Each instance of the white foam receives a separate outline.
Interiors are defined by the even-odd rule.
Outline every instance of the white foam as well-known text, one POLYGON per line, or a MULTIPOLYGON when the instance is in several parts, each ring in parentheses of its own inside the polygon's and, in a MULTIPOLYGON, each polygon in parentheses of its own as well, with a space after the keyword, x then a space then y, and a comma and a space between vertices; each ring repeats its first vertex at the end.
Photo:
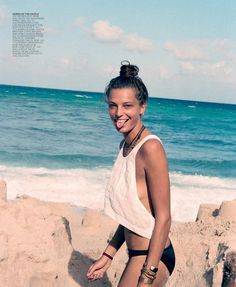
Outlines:
POLYGON ((87 207, 98 209, 103 209, 104 188, 104 184, 107 180, 109 175, 109 170, 103 169, 94 170, 78 169, 70 169, 52 170, 44 168, 30 168, 12 167, 0 166, 0 175, 7 183, 8 199, 14 199, 19 195, 26 194, 37 198, 41 200, 72 203, 78 206, 87 207))
MULTIPOLYGON (((19 195, 26 194, 45 201, 66 202, 82 207, 88 207, 101 210, 103 206, 104 195, 106 183, 110 174, 111 168, 103 168, 90 170, 86 169, 64 169, 52 170, 44 168, 32 168, 14 167, 0 166, 0 175, 7 182, 8 192, 8 199, 14 199, 19 195)), ((232 179, 192 175, 185 175, 177 173, 170 173, 171 185, 171 194, 172 216, 173 220, 178 221, 194 221, 196 217, 200 203, 216 203, 220 204, 223 200, 231 200, 236 198, 236 179, 232 179)))
POLYGON ((222 201, 236 199, 236 179, 220 178, 216 177, 212 177, 197 175, 184 175, 176 173, 171 173, 170 177, 171 181, 172 213, 173 220, 180 221, 195 221, 199 206, 202 203, 209 203, 220 204, 222 201))
POLYGON ((93 98, 91 96, 83 95, 79 94, 75 94, 74 96, 80 98, 93 98))

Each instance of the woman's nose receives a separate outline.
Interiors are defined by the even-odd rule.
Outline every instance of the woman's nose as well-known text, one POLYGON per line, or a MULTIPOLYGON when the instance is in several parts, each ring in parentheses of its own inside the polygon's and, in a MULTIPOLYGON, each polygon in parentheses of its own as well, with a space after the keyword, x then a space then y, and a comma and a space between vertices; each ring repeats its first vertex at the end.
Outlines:
POLYGON ((121 117, 123 114, 123 108, 121 107, 117 107, 116 114, 117 117, 121 117))

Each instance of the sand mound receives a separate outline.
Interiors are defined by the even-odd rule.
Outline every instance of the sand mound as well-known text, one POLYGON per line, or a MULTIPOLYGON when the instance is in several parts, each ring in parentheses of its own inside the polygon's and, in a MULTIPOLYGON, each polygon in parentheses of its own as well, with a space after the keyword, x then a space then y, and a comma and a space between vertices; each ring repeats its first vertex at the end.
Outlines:
MULTIPOLYGON (((79 286, 79 280, 74 280, 72 266, 73 262, 80 259, 79 255, 73 258, 74 252, 71 242, 71 234, 68 220, 63 215, 64 207, 55 204, 45 203, 27 196, 21 197, 13 201, 6 201, 6 183, 0 180, 0 278, 1 286, 8 287, 52 287, 79 286)), ((76 274, 79 275, 79 269, 76 274)))
POLYGON ((235 215, 236 205, 236 200, 224 202, 221 205, 207 204, 200 205, 197 217, 196 222, 182 223, 173 224, 171 231, 171 238, 176 252, 177 262, 175 271, 167 286, 181 286, 186 287, 191 286, 195 287, 208 286, 216 287, 221 286, 227 286, 228 282, 233 280, 233 270, 236 270, 236 219, 235 215))
MULTIPOLYGON (((86 278, 86 272, 91 263, 100 256, 117 227, 116 223, 98 211, 87 209, 79 213, 75 207, 66 204, 43 202, 27 196, 23 196, 13 201, 7 201, 6 196, 7 189, 4 181, 0 181, 0 278, 1 286, 8 287, 57 287, 116 286, 127 261, 127 254, 125 244, 119 251, 113 261, 112 265, 103 280, 89 283, 86 278)), ((178 223, 172 223, 170 236, 175 249, 177 261, 175 269, 166 287, 174 287, 179 286, 183 287, 222 286, 234 286, 229 284, 236 272, 236 200, 224 202, 220 205, 204 204, 200 206, 196 222, 178 223)))

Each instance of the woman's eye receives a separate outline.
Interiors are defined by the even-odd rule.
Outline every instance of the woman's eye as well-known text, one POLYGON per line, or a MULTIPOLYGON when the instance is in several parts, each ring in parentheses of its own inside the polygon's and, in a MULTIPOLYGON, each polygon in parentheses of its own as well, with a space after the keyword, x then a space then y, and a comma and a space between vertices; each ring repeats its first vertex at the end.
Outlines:
POLYGON ((123 106, 127 108, 129 108, 133 106, 131 104, 127 104, 123 106))
POLYGON ((116 106, 113 104, 109 104, 108 107, 110 108, 114 108, 116 106))

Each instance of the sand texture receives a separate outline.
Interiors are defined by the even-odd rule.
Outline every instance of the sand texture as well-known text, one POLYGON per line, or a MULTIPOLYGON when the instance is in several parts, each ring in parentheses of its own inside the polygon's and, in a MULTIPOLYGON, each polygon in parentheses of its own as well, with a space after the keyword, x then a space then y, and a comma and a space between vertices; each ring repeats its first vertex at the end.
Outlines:
MULTIPOLYGON (((88 209, 79 212, 76 207, 68 204, 45 202, 26 196, 22 196, 14 200, 7 200, 7 190, 6 183, 2 180, 0 186, 0 286, 9 287, 35 287, 116 286, 127 261, 127 252, 124 244, 114 259, 110 269, 102 280, 91 283, 86 280, 86 272, 91 263, 100 256, 116 228, 117 224, 99 211, 88 209)), ((176 255, 176 267, 166 286, 197 287, 210 286, 217 287, 236 286, 233 282, 236 271, 236 200, 224 202, 220 205, 202 204, 199 208, 196 222, 176 223, 172 224, 170 236, 176 255)))

